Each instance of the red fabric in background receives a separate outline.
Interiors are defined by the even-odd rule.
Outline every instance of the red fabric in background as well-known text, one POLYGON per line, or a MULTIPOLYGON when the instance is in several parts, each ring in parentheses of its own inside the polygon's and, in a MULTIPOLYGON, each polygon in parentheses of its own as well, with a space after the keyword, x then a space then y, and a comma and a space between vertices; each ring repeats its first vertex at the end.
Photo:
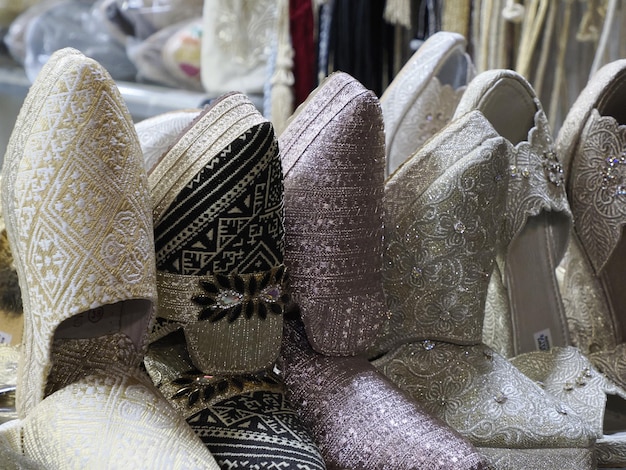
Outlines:
POLYGON ((316 53, 314 33, 314 24, 312 0, 289 0, 290 27, 290 31, 294 53, 294 65, 293 69, 294 79, 294 105, 297 106, 304 101, 315 87, 316 73, 315 69, 316 59, 316 53))

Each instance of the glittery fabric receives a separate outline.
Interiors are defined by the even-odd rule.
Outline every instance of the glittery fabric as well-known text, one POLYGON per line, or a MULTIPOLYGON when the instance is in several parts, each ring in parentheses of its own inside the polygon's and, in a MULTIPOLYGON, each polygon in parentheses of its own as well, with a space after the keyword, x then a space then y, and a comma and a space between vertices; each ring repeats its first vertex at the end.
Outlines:
POLYGON ((509 186, 506 203, 506 213, 503 223, 502 243, 497 260, 500 278, 494 272, 488 294, 484 324, 484 340, 495 339, 488 343, 502 353, 518 354, 538 348, 535 337, 545 330, 552 344, 563 346, 567 343, 567 329, 564 309, 557 289, 554 271, 563 256, 570 227, 571 214, 566 196, 562 167, 554 152, 554 146, 547 118, 533 89, 523 77, 511 70, 492 70, 479 74, 469 85, 457 108, 456 117, 475 109, 481 110, 496 130, 513 145, 508 168, 509 186), (511 331, 504 331, 502 327, 510 327, 511 331), (510 339, 510 344, 505 344, 504 339, 510 339))
POLYGON ((618 395, 622 400, 626 398, 626 391, 610 382, 606 377, 593 367, 589 359, 582 355, 578 349, 571 347, 565 348, 553 348, 549 351, 537 351, 520 355, 510 360, 513 364, 527 376, 541 385, 544 390, 554 397, 560 400, 580 416, 595 434, 597 439, 595 447, 598 465, 604 467, 615 467, 622 466, 626 460, 626 454, 620 454, 616 449, 626 449, 626 433, 605 436, 604 423, 605 408, 607 404, 607 395, 618 395))
POLYGON ((376 371, 363 357, 330 357, 313 352, 307 340, 300 320, 286 321, 285 338, 282 352, 285 380, 288 387, 289 395, 305 424, 311 429, 329 469, 472 469, 487 468, 483 459, 470 444, 441 422, 427 413, 376 371))
MULTIPOLYGON (((283 309, 288 302, 287 273, 282 263, 284 246, 282 173, 277 143, 272 127, 243 94, 235 93, 223 96, 206 109, 178 136, 173 136, 167 123, 163 121, 164 135, 144 134, 148 139, 166 150, 149 174, 155 208, 155 245, 157 256, 159 303, 158 316, 144 364, 153 381, 200 438, 222 468, 269 468, 322 470, 324 462, 314 442, 285 397, 284 385, 273 369, 281 345, 283 309)), ((176 125, 179 117, 170 115, 176 125)))
POLYGON ((24 305, 23 355, 18 378, 17 401, 18 413, 22 418, 43 398, 49 371, 53 338, 89 336, 95 339, 112 331, 121 331, 131 339, 136 359, 143 352, 156 297, 152 225, 146 176, 142 165, 140 149, 130 116, 113 80, 100 65, 72 49, 65 49, 54 55, 38 77, 25 100, 9 142, 3 168, 2 201, 5 222, 19 277, 24 305), (98 316, 97 307, 117 304, 117 310, 106 323, 87 322, 83 328, 71 321, 81 312, 90 317, 98 316))
POLYGON ((626 223, 626 206, 623 193, 626 134, 620 98, 626 85, 626 60, 617 60, 603 67, 592 77, 573 105, 564 122, 557 139, 558 156, 564 161, 567 178, 567 192, 574 216, 574 232, 564 260, 560 287, 566 309, 571 339, 599 370, 622 388, 626 388, 626 305, 622 285, 624 271, 623 254, 626 247, 622 239, 623 227, 626 223))
POLYGON ((466 85, 474 75, 471 59, 465 53, 466 41, 461 35, 445 31, 441 31, 429 37, 420 47, 403 67, 386 89, 380 100, 385 128, 386 144, 386 173, 390 174, 431 137, 449 122, 462 95, 466 85), (465 83, 459 84, 442 83, 437 74, 443 71, 445 76, 465 83), (456 70, 448 71, 451 67, 456 70), (462 73, 463 77, 456 77, 462 73))
POLYGON ((386 313, 381 279, 382 263, 382 200, 384 164, 384 137, 381 111, 377 98, 350 75, 338 72, 330 76, 295 113, 279 140, 285 178, 285 221, 286 239, 285 262, 290 274, 293 297, 301 308, 309 340, 316 351, 331 355, 354 355, 370 348, 386 313))
POLYGON ((16 404, 20 418, 1 425, 0 436, 18 453, 47 468, 218 468, 214 458, 138 368, 145 348, 156 301, 156 280, 149 192, 140 149, 129 113, 112 79, 100 65, 73 49, 63 49, 52 56, 29 91, 11 137, 3 167, 2 197, 6 226, 22 288, 25 327, 18 376, 16 404))
POLYGON ((586 449, 564 449, 560 448, 544 449, 516 449, 514 453, 510 449, 502 448, 478 448, 488 459, 492 468, 499 469, 522 470, 551 469, 597 469, 594 453, 586 449))
POLYGON ((468 344, 480 342, 482 331, 482 315, 474 314, 484 308, 484 293, 488 285, 504 207, 503 194, 507 189, 506 168, 508 147, 478 111, 456 121, 435 137, 388 179, 385 189, 385 253, 384 286, 390 315, 377 344, 377 352, 383 352, 405 342, 423 339, 442 339, 468 344), (463 148, 464 155, 459 157, 458 148, 463 148))
MULTIPOLYGON (((384 283, 391 315, 383 335, 388 351, 372 363, 398 387, 405 391, 418 403, 457 431, 480 449, 507 449, 509 456, 495 468, 519 468, 516 463, 525 462, 526 468, 543 468, 539 452, 534 459, 527 449, 551 450, 569 462, 582 455, 592 460, 593 435, 581 420, 516 369, 503 357, 481 343, 483 315, 489 280, 500 238, 508 189, 507 173, 512 145, 498 134, 479 111, 472 111, 453 121, 400 167, 387 181, 385 191, 386 218, 384 283)), ((500 461, 501 453, 485 452, 500 461)), ((591 468, 578 463, 571 468, 591 468)))

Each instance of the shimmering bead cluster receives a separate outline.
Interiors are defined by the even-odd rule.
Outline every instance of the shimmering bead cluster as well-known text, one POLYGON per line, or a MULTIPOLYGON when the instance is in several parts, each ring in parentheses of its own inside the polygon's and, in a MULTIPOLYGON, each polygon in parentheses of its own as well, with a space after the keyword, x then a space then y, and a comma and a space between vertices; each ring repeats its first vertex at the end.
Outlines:
POLYGON ((601 174, 602 178, 601 188, 606 191, 608 190, 612 190, 614 196, 621 196, 626 195, 626 185, 623 180, 623 179, 619 174, 619 165, 626 165, 626 152, 622 152, 619 156, 612 155, 607 158, 601 174))
POLYGON ((593 375, 589 368, 584 368, 573 381, 569 381, 565 382, 563 389, 568 392, 573 391, 577 387, 582 387, 586 385, 588 381, 593 375))
MULTIPOLYGON (((548 181, 556 186, 561 186, 564 182, 564 171, 562 165, 558 160, 556 154, 552 149, 543 153, 542 158, 542 165, 546 174, 548 181)), ((509 168, 509 176, 514 179, 517 178, 522 177, 527 180, 531 175, 531 170, 527 167, 521 168, 516 165, 511 165, 509 168)))
POLYGON ((558 160, 556 154, 553 150, 549 150, 543 154, 543 166, 547 174, 548 180, 551 183, 557 186, 563 185, 564 181, 564 172, 563 168, 561 164, 558 160))

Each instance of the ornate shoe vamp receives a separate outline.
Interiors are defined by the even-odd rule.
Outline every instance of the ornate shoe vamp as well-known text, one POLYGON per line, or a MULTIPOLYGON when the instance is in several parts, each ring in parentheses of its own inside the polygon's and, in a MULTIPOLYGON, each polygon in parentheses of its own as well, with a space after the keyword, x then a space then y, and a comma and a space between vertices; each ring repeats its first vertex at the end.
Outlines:
MULTIPOLYGON (((221 126, 211 126, 217 118, 232 109, 232 116, 221 123, 227 133, 231 131, 230 121, 241 117, 235 106, 224 106, 238 98, 230 95, 208 111, 187 134, 196 135, 181 138, 163 162, 167 166, 181 154, 192 160, 205 161, 196 175, 187 174, 185 187, 176 186, 179 191, 167 208, 157 219, 155 234, 160 302, 160 335, 164 335, 176 328, 166 323, 173 322, 182 326, 195 367, 208 373, 241 373, 259 370, 272 364, 278 354, 282 332, 282 309, 286 296, 286 276, 282 265, 284 245, 282 174, 277 145, 271 125, 267 122, 249 127, 215 154, 207 155, 202 142, 204 127, 215 133, 221 126)), ((164 199, 171 197, 161 190, 164 199)))
POLYGON ((571 447, 587 448, 593 444, 594 435, 570 408, 548 395, 511 365, 508 361, 484 345, 460 346, 447 343, 427 340, 422 342, 407 344, 375 361, 374 365, 394 383, 429 411, 466 437, 475 445, 482 447, 534 448, 571 447))
POLYGON ((129 374, 107 372, 104 376, 100 374, 87 376, 47 397, 34 408, 32 413, 21 422, 22 453, 48 468, 94 468, 98 467, 117 468, 122 461, 125 468, 165 468, 212 469, 219 468, 211 455, 194 434, 187 424, 150 383, 147 377, 143 378, 129 374))
POLYGON ((596 274, 600 273, 620 239, 626 218, 626 126, 619 125, 614 118, 601 116, 594 108, 582 132, 581 143, 573 160, 569 185, 572 211, 574 216, 576 232, 580 240, 596 274))
POLYGON ((179 332, 152 344, 145 359, 146 368, 153 381, 170 403, 187 421, 221 465, 230 468, 252 468, 255 464, 262 468, 276 468, 297 469, 299 464, 310 466, 303 468, 319 469, 324 468, 323 461, 308 432, 285 397, 285 388, 280 377, 272 371, 226 376, 209 375, 195 369, 185 349, 185 343, 179 332))
POLYGON ((605 410, 607 394, 616 394, 626 399, 626 393, 593 367, 592 363, 575 348, 571 347, 564 348, 553 348, 549 351, 540 351, 523 354, 511 359, 512 364, 528 377, 539 384, 546 392, 564 403, 586 422, 599 438, 603 436, 603 419, 605 410))
MULTIPOLYGON (((502 157, 508 147, 501 138, 487 141, 443 173, 421 194, 402 208, 398 207, 397 200, 385 197, 391 207, 387 210, 384 284, 390 316, 379 342, 381 350, 388 350, 399 343, 429 337, 465 343, 479 342, 482 336, 484 301, 498 241, 498 233, 505 204, 506 182, 504 178, 507 163, 502 157)), ((405 192, 411 192, 414 188, 406 183, 405 192)), ((395 177, 404 176, 401 171, 395 177)))
MULTIPOLYGON (((412 96, 406 96, 406 90, 401 87, 397 88, 395 99, 401 102, 409 102, 413 103, 403 116, 395 117, 400 120, 393 124, 393 140, 387 144, 387 151, 388 167, 391 173, 422 146, 431 137, 444 127, 449 122, 464 91, 465 87, 455 89, 448 85, 442 85, 437 78, 433 77, 425 87, 417 99, 411 100, 412 96)), ((388 120, 385 120, 386 131, 389 132, 388 120)))
MULTIPOLYGON (((582 355, 578 349, 571 347, 553 348, 549 351, 540 351, 523 354, 511 359, 512 364, 528 377, 535 381, 548 393, 563 402, 582 418, 597 437, 595 448, 598 463, 602 466, 618 467, 626 461, 623 451, 626 447, 626 433, 608 435, 608 431, 604 429, 605 408, 607 404, 607 395, 616 395, 622 400, 626 399, 626 391, 613 383, 603 374, 598 371, 586 357, 582 355)), ((616 419, 623 422, 623 414, 616 419)))
MULTIPOLYGON (((557 158, 547 119, 539 104, 537 104, 539 109, 534 116, 534 127, 529 131, 527 140, 516 145, 512 154, 509 169, 509 190, 507 198, 507 213, 504 238, 506 244, 521 231, 529 217, 538 215, 542 211, 560 212, 570 217, 570 210, 565 190, 563 167, 557 158)), ((561 230, 567 230, 566 226, 561 230)))
POLYGON ((330 357, 315 353, 308 344, 303 326, 287 321, 286 334, 282 352, 285 381, 290 399, 307 427, 311 430, 329 468, 351 468, 384 469, 391 468, 402 470, 426 468, 477 469, 486 467, 483 459, 469 443, 422 409, 375 370, 369 362, 360 357, 330 357))
POLYGON ((382 240, 383 236, 382 203, 384 163, 384 137, 381 113, 375 96, 347 74, 337 73, 331 75, 295 116, 281 136, 280 142, 285 180, 285 212, 286 240, 285 263, 289 270, 294 299, 301 309, 309 340, 317 351, 335 355, 353 355, 369 348, 382 323, 386 311, 382 289, 382 240))

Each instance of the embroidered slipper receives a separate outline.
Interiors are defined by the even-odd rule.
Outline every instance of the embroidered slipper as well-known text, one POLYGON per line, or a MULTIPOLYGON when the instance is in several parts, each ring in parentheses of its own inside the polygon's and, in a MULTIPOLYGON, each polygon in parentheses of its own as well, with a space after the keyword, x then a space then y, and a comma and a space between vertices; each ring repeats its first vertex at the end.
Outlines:
POLYGON ((16 451, 39 463, 58 468, 117 468, 130 465, 139 469, 181 465, 192 468, 218 468, 213 458, 184 421, 180 419, 140 369, 156 304, 156 279, 148 183, 131 117, 113 80, 101 65, 72 48, 55 52, 29 91, 10 139, 3 165, 2 202, 5 223, 20 283, 24 312, 24 333, 18 373, 16 404, 19 420, 6 423, 0 429, 6 440, 13 443, 16 451))
MULTIPOLYGON (((283 333, 283 307, 287 300, 287 276, 284 265, 283 186, 280 159, 272 125, 264 119, 247 97, 239 92, 221 97, 202 111, 169 145, 148 175, 153 199, 159 298, 158 318, 145 364, 152 378, 215 456, 220 465, 230 468, 238 467, 324 468, 324 463, 316 446, 285 397, 284 386, 275 369, 283 333)), ((163 115, 163 121, 177 121, 181 115, 163 115)))

